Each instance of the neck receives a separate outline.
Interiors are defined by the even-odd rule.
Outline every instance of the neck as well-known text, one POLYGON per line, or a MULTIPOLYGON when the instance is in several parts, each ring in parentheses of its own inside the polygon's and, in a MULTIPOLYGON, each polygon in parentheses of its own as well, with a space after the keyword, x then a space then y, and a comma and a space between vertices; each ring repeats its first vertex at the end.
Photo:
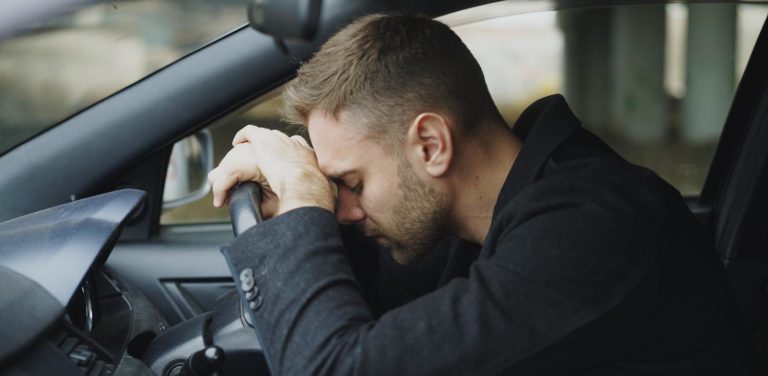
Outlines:
POLYGON ((453 219, 455 235, 462 239, 482 245, 490 228, 494 208, 500 192, 511 167, 514 163, 521 148, 521 142, 505 124, 501 126, 494 126, 485 134, 462 143, 458 152, 464 154, 455 159, 463 162, 457 167, 453 182, 453 219))

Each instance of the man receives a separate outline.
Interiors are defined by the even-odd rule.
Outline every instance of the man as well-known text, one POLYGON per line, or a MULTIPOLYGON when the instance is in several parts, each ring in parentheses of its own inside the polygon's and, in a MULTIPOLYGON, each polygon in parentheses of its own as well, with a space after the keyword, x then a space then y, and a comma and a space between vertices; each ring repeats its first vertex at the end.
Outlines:
POLYGON ((314 150, 302 138, 251 126, 238 132, 228 155, 210 174, 216 207, 226 203, 227 191, 240 181, 254 180, 267 190, 262 209, 271 219, 239 236, 226 254, 274 374, 430 374, 731 375, 746 372, 742 334, 719 260, 678 193, 650 171, 629 164, 580 126, 560 95, 538 100, 522 114, 511 132, 494 105, 478 64, 457 36, 446 25, 414 15, 373 15, 358 20, 333 36, 303 68, 284 93, 287 119, 307 126, 314 150))

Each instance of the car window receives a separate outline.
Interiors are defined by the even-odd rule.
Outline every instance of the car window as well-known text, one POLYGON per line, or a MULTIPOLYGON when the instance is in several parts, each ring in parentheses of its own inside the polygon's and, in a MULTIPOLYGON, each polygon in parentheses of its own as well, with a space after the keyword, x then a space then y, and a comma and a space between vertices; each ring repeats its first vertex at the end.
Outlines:
MULTIPOLYGON (((700 193, 736 87, 768 11, 767 5, 678 4, 550 11, 520 14, 520 3, 503 1, 446 16, 440 19, 453 27, 479 61, 496 104, 510 125, 530 103, 541 97, 556 93, 564 94, 585 127, 603 139, 629 161, 651 168, 687 196, 694 197, 700 193)), ((247 123, 295 131, 278 122, 279 95, 248 108, 239 115, 211 127, 215 148, 215 165, 229 149, 233 134, 247 123)), ((210 194, 199 201, 167 211, 161 217, 162 224, 230 221, 227 208, 214 209, 210 194)))
POLYGON ((688 197, 699 196, 734 94, 768 10, 766 4, 668 4, 579 9, 499 16, 516 10, 515 4, 492 4, 445 17, 445 22, 464 23, 453 27, 479 61, 494 99, 508 122, 512 124, 526 106, 536 99, 553 93, 562 93, 586 128, 599 136, 631 162, 650 168, 688 197), (470 22, 465 21, 486 17, 489 13, 496 18, 470 22))
POLYGON ((0 42, 0 155, 89 106, 150 74, 184 55, 245 23, 246 19, 243 2, 239 0, 114 0, 91 5, 41 24, 32 25, 20 34, 0 42))

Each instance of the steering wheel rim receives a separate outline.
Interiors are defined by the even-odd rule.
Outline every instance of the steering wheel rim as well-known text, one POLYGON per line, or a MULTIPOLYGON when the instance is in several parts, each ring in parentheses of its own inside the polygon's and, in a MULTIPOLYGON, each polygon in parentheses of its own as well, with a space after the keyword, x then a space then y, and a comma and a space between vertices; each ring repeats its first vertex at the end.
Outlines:
POLYGON ((260 209, 261 191, 260 186, 254 182, 244 182, 235 187, 230 193, 229 200, 230 213, 234 234, 238 236, 263 221, 260 209))

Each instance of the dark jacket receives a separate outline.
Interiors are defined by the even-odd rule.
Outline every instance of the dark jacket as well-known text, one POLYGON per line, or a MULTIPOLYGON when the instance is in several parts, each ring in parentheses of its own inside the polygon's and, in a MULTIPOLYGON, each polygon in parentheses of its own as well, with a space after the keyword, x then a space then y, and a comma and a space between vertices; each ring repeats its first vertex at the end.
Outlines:
POLYGON ((481 249, 456 239, 446 240, 423 265, 410 268, 395 266, 388 257, 370 253, 370 248, 346 250, 334 213, 318 208, 300 208, 272 219, 238 237, 226 253, 236 280, 249 279, 239 289, 251 302, 248 306, 271 369, 276 374, 446 375, 526 374, 635 375, 734 375, 746 372, 742 330, 718 257, 677 191, 650 171, 627 163, 597 138, 580 127, 561 95, 540 99, 525 111, 513 129, 525 141, 497 199, 489 232, 481 249), (243 289, 255 285, 247 297, 243 289))

